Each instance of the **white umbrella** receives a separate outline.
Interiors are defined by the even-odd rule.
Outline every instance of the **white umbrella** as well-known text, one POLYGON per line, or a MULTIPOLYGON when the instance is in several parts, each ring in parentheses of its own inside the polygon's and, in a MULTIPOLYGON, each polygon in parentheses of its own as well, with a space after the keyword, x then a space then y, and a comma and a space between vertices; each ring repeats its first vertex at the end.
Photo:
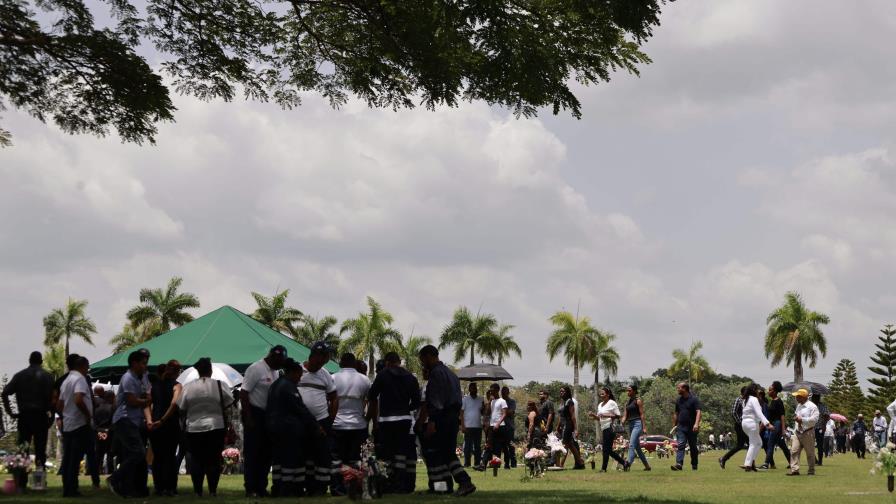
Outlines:
MULTIPOLYGON (((220 381, 231 389, 242 383, 243 377, 241 374, 229 365, 222 363, 212 363, 212 373, 211 377, 220 381)), ((190 367, 182 372, 176 380, 183 385, 196 380, 199 378, 198 372, 194 367, 190 367)))

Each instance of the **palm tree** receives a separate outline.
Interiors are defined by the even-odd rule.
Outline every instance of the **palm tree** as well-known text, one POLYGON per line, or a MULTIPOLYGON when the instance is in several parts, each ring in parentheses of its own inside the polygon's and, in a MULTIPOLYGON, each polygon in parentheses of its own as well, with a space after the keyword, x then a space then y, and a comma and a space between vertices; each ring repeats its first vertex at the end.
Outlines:
POLYGON ((322 341, 332 348, 338 348, 340 344, 340 335, 332 329, 339 323, 336 318, 332 316, 327 316, 317 319, 308 315, 303 316, 301 325, 297 326, 293 335, 296 340, 306 346, 311 347, 315 342, 322 341))
POLYGON ((501 324, 492 338, 485 342, 483 353, 487 357, 493 360, 497 359, 497 365, 502 365, 505 358, 509 357, 511 352, 521 358, 521 349, 515 340, 513 336, 509 334, 516 326, 509 324, 501 324))
POLYGON ((826 356, 826 340, 820 326, 830 323, 830 316, 807 309, 800 295, 796 292, 786 292, 784 304, 771 313, 767 319, 767 330, 764 343, 766 357, 771 359, 771 366, 778 366, 783 360, 787 365, 794 364, 794 382, 803 382, 803 361, 811 368, 815 368, 820 353, 822 357, 826 356))
POLYGON ((608 332, 599 331, 595 340, 595 344, 588 356, 588 359, 594 371, 594 390, 596 401, 598 396, 600 370, 603 369, 608 377, 615 376, 618 371, 619 355, 616 349, 611 343, 616 339, 616 335, 608 332))
POLYGON ((424 336, 416 336, 410 335, 406 341, 401 342, 397 351, 399 355, 404 363, 406 369, 420 378, 422 374, 422 368, 418 356, 420 349, 424 346, 432 344, 431 338, 424 336))
POLYGON ((382 355, 390 350, 389 342, 400 342, 401 336, 399 332, 391 327, 393 320, 392 315, 383 309, 381 305, 368 295, 367 302, 369 311, 360 313, 357 318, 345 320, 340 328, 340 334, 349 333, 348 337, 341 343, 340 350, 353 352, 357 358, 367 358, 368 364, 369 376, 373 377, 375 369, 375 356, 377 352, 382 355))
POLYGON ((128 311, 127 316, 133 326, 137 326, 151 320, 158 321, 162 333, 167 332, 174 326, 179 326, 191 321, 195 318, 184 310, 201 307, 198 299, 193 293, 178 293, 183 280, 179 277, 173 277, 169 281, 166 289, 141 289, 139 299, 141 304, 128 311))
POLYGON ((153 319, 136 326, 136 327, 129 323, 125 324, 120 332, 114 336, 109 340, 109 344, 113 346, 113 352, 118 353, 151 340, 162 333, 159 320, 153 319))
POLYGON ((70 352, 70 340, 72 336, 76 336, 93 346, 91 335, 97 332, 95 324, 85 313, 88 300, 76 300, 69 298, 64 308, 57 308, 51 311, 43 320, 43 325, 45 329, 45 336, 44 345, 50 347, 59 344, 64 341, 64 355, 67 360, 70 352))
POLYGON ((562 350, 566 359, 567 364, 573 366, 573 390, 577 390, 579 383, 579 371, 581 366, 588 361, 596 345, 596 341, 600 334, 598 330, 591 325, 590 318, 586 317, 580 318, 567 311, 557 311, 549 320, 555 327, 548 339, 546 347, 548 355, 551 362, 562 350))
POLYGON ((65 372, 65 365, 66 357, 64 354, 65 350, 63 344, 55 344, 57 345, 47 346, 43 355, 43 366, 47 371, 55 379, 62 377, 65 372))
POLYGON ((686 372, 688 376, 688 381, 698 382, 702 381, 705 376, 713 373, 708 362, 700 353, 703 347, 702 341, 695 341, 687 351, 680 349, 675 349, 672 353, 674 361, 667 371, 671 374, 676 374, 686 372))
POLYGON ((475 353, 477 346, 483 355, 487 355, 494 350, 495 336, 498 326, 497 320, 492 314, 478 314, 474 315, 465 307, 460 307, 454 312, 452 320, 443 331, 440 339, 439 348, 443 349, 449 346, 454 346, 454 363, 464 359, 469 350, 470 365, 475 364, 475 353))
POLYGON ((251 293, 256 302, 258 307, 252 315, 252 318, 273 329, 279 332, 292 335, 296 334, 295 324, 301 320, 303 316, 302 312, 295 308, 290 307, 286 305, 286 299, 289 293, 289 289, 284 289, 282 292, 276 292, 272 297, 267 297, 255 292, 251 293))

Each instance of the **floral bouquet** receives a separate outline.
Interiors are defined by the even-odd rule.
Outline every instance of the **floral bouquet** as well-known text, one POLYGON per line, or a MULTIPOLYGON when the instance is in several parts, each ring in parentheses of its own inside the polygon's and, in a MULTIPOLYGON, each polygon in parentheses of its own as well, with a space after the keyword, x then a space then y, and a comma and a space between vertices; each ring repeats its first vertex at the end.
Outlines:
POLYGON ((875 463, 871 471, 872 474, 881 473, 885 474, 888 479, 888 488, 889 492, 894 492, 894 475, 896 475, 896 452, 893 451, 896 449, 896 444, 889 442, 877 452, 875 463))
POLYGON ((12 475, 15 486, 15 492, 22 493, 25 489, 27 485, 27 477, 33 466, 30 454, 30 445, 26 443, 18 446, 15 452, 5 455, 2 459, 2 465, 6 472, 12 475))
POLYGON ((546 469, 546 465, 547 453, 543 450, 535 448, 532 448, 526 452, 523 457, 525 461, 530 477, 534 478, 538 478, 543 476, 546 469))
POLYGON ((502 463, 501 459, 494 455, 490 461, 489 461, 487 465, 492 468, 493 472, 493 476, 497 476, 502 463))
POLYGON ((361 470, 345 465, 343 465, 341 469, 342 477, 347 490, 348 497, 352 500, 356 500, 361 499, 364 493, 364 474, 361 470))
POLYGON ((550 449, 551 454, 559 452, 566 455, 567 451, 562 442, 554 433, 550 433, 547 438, 547 445, 550 449))
POLYGON ((237 448, 231 447, 223 450, 222 455, 224 462, 225 466, 224 471, 225 474, 233 474, 236 467, 240 460, 240 452, 237 448))
POLYGON ((384 462, 377 459, 375 455, 375 446, 372 440, 369 440, 361 446, 361 463, 360 470, 363 476, 362 487, 362 498, 366 500, 369 499, 382 497, 383 489, 386 485, 389 476, 388 471, 388 467, 384 462))

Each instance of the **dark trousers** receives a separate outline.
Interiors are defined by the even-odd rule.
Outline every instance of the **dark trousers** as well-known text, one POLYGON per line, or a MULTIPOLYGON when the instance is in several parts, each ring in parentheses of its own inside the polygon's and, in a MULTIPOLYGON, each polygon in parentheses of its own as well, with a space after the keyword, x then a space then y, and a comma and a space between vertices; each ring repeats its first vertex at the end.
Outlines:
POLYGON ((94 487, 100 487, 100 463, 96 453, 96 437, 95 432, 91 428, 92 434, 90 437, 86 452, 86 464, 87 472, 91 477, 92 483, 94 487))
POLYGON ((447 410, 438 415, 431 416, 430 421, 435 422, 435 431, 429 439, 430 460, 431 464, 429 477, 431 484, 440 481, 445 481, 450 491, 453 487, 453 482, 462 485, 470 483, 470 477, 464 470, 457 456, 456 449, 457 435, 459 431, 459 409, 457 410, 447 410))
POLYGON ((246 413, 252 416, 253 427, 244 429, 244 487, 246 492, 262 495, 266 493, 268 484, 268 475, 271 465, 271 446, 267 429, 265 410, 250 405, 250 410, 246 413))
POLYGON ((69 432, 63 432, 63 450, 62 473, 63 495, 68 497, 78 495, 78 479, 80 472, 80 464, 91 445, 91 438, 93 431, 90 426, 84 426, 69 432))
POLYGON ((853 438, 853 447, 856 454, 858 458, 864 459, 866 454, 866 444, 864 434, 860 435, 855 435, 853 438))
POLYGON ((774 466, 774 451, 776 446, 780 448, 789 467, 791 453, 782 433, 782 426, 780 420, 778 420, 773 422, 774 430, 769 432, 769 441, 767 446, 765 464, 770 466, 774 466))
POLYGON ((728 460, 738 452, 744 448, 748 444, 749 440, 740 423, 736 423, 735 428, 736 440, 729 450, 722 458, 725 462, 728 460))
POLYGON ((515 436, 515 428, 511 425, 505 426, 505 441, 503 447, 503 452, 504 466, 505 468, 517 466, 516 452, 514 444, 513 444, 515 436))
POLYGON ((309 440, 308 449, 305 455, 305 489, 308 494, 317 495, 326 495, 327 488, 332 482, 332 473, 331 432, 332 420, 326 417, 318 421, 318 425, 325 431, 326 437, 314 436, 309 440))
POLYGON ((464 443, 463 447, 464 457, 464 466, 469 467, 471 463, 471 454, 474 465, 480 465, 482 456, 482 435, 483 431, 482 427, 476 428, 467 427, 464 436, 464 443))
MULTIPOLYGON (((613 445, 616 435, 612 428, 607 428, 602 430, 602 464, 601 469, 605 471, 607 469, 609 460, 612 457, 615 461, 624 466, 626 465, 626 461, 618 454, 613 449, 613 445)), ((692 457, 692 463, 696 464, 693 459, 692 457)))
POLYGON ((98 439, 95 442, 95 452, 97 462, 102 473, 109 474, 113 472, 115 467, 114 460, 114 456, 112 448, 113 444, 112 431, 110 429, 104 431, 106 435, 106 439, 102 440, 98 439))
POLYGON ((684 430, 679 424, 676 434, 678 444, 676 456, 676 462, 679 466, 683 464, 686 445, 690 448, 691 467, 695 469, 698 467, 698 461, 699 451, 697 441, 697 433, 690 430, 684 430))
POLYGON ((272 445, 272 476, 271 495, 275 497, 298 497, 302 495, 305 482, 305 457, 304 448, 308 443, 308 433, 304 432, 302 424, 283 424, 279 425, 269 425, 270 441, 272 445))
POLYGON ((110 482, 118 494, 131 497, 144 496, 148 494, 147 483, 146 444, 139 427, 125 417, 114 424, 118 452, 119 468, 110 476, 110 482))
MULTIPOLYGON (((486 466, 494 456, 503 457, 507 441, 508 431, 507 426, 503 425, 496 429, 492 427, 488 433, 488 439, 485 450, 483 452, 480 466, 486 466)), ((505 463, 508 463, 505 458, 505 463)))
POLYGON ((177 449, 180 437, 180 428, 175 424, 171 424, 151 432, 149 437, 153 452, 152 472, 155 494, 172 493, 176 490, 179 468, 176 464, 177 458, 177 449))
POLYGON ((342 465, 348 465, 359 468, 361 455, 361 445, 366 442, 368 435, 367 428, 364 429, 352 429, 346 430, 332 429, 331 434, 331 448, 332 486, 336 494, 345 493, 345 488, 342 476, 341 469, 342 465))
MULTIPOLYGON (((187 434, 189 449, 191 453, 190 463, 191 461, 190 473, 195 493, 200 496, 203 494, 203 480, 207 479, 209 494, 216 494, 223 463, 222 452, 224 448, 225 429, 216 429, 214 430, 187 434)), ((265 473, 265 481, 267 476, 265 473)))
POLYGON ((414 437, 410 434, 411 420, 401 420, 403 421, 383 422, 378 423, 377 438, 381 440, 377 454, 378 458, 386 462, 390 469, 389 491, 399 493, 411 493, 415 490, 416 474, 416 445, 414 437))
POLYGON ((820 430, 816 429, 815 434, 815 438, 817 454, 816 457, 816 465, 819 466, 823 465, 823 459, 826 454, 825 445, 825 441, 824 430, 820 430))
POLYGON ((31 445, 37 466, 43 466, 46 461, 46 453, 49 427, 50 423, 47 412, 35 411, 25 411, 20 413, 17 421, 18 437, 18 444, 23 444, 27 443, 31 445))

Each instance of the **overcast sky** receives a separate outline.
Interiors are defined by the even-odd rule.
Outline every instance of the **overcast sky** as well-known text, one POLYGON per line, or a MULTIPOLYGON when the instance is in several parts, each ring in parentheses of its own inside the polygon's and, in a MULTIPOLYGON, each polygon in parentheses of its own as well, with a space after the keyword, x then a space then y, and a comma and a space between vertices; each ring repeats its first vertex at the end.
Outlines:
POLYGON ((766 317, 792 288, 801 292, 810 308, 830 314, 828 356, 805 376, 825 383, 839 358, 855 359, 864 377, 879 327, 896 319, 896 175, 895 10, 888 0, 852 2, 688 0, 667 5, 656 35, 644 48, 653 59, 639 78, 618 74, 611 83, 579 90, 584 119, 544 114, 528 121, 478 103, 434 112, 372 110, 355 102, 336 112, 312 94, 293 112, 254 103, 204 103, 178 96, 177 124, 163 125, 155 148, 121 144, 117 138, 71 137, 11 109, 2 118, 16 145, 0 151, 0 373, 23 368, 29 351, 41 348, 43 315, 70 297, 89 299, 88 313, 99 326, 94 348, 76 340, 71 348, 96 360, 109 354, 107 340, 119 330, 141 287, 161 287, 175 274, 202 300, 197 316, 227 303, 248 313, 255 307, 249 292, 291 288, 290 302, 308 314, 348 317, 363 309, 365 295, 372 295, 394 314, 399 330, 436 337, 457 306, 479 307, 514 325, 524 356, 506 363, 518 380, 572 380, 571 369, 559 361, 549 363, 543 349, 554 310, 575 309, 618 336, 619 376, 646 375, 671 363, 671 350, 702 339, 709 362, 721 372, 790 381, 791 368, 770 368, 762 349, 766 317))

